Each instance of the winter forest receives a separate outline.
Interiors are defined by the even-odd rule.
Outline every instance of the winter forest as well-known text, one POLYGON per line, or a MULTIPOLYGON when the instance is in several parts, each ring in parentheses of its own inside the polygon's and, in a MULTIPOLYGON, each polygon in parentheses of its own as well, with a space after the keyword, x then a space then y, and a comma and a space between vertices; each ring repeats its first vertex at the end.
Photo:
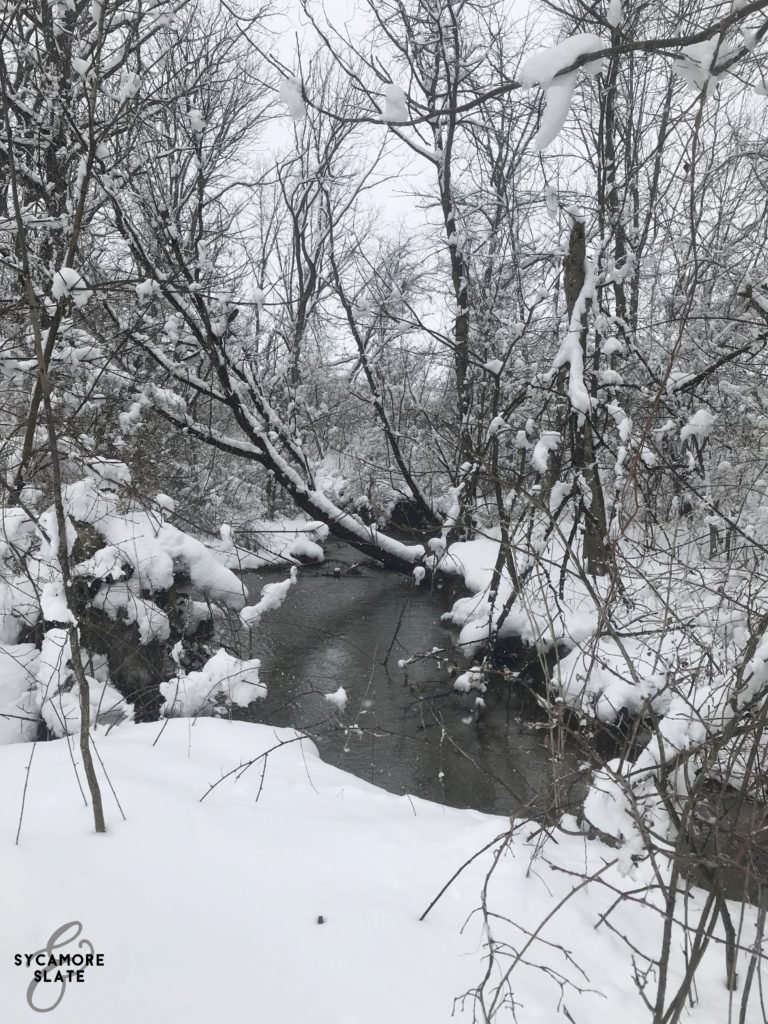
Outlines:
POLYGON ((0 0, 0 1001, 2 1020, 197 1022, 304 1024, 593 1024, 766 1024, 768 1014, 768 0, 105 0, 0 0))

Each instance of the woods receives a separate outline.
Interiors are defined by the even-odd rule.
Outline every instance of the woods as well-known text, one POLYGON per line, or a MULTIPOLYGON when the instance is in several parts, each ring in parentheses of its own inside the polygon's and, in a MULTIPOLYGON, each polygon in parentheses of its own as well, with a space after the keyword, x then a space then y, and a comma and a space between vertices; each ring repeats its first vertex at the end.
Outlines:
MULTIPOLYGON (((634 989, 654 1024, 687 1020, 707 948, 716 946, 732 1021, 755 1021, 768 893, 766 806, 768 675, 768 248, 768 0, 514 4, 500 0, 366 0, 354 5, 297 0, 290 11, 226 0, 17 0, 0 6, 0 743, 76 737, 95 830, 104 832, 107 777, 94 743, 97 730, 173 716, 235 716, 280 683, 259 678, 260 622, 301 588, 301 563, 321 560, 328 536, 354 547, 363 565, 402 574, 410 590, 457 586, 443 622, 453 629, 455 651, 428 646, 400 663, 461 661, 449 689, 468 696, 479 722, 489 695, 529 686, 550 736, 553 789, 524 823, 606 844, 622 877, 639 879, 630 899, 662 923, 662 949, 638 954, 630 926, 615 929, 632 954, 634 989), (253 604, 242 574, 269 567, 281 572, 253 604), (565 745, 578 753, 578 798, 564 785, 565 745), (694 884, 707 894, 679 939, 694 884), (682 943, 685 968, 671 967, 682 943)), ((515 1004, 512 979, 534 939, 500 940, 483 890, 485 978, 472 993, 473 1019, 491 1021, 515 1004)), ((577 885, 603 876, 593 863, 577 885)), ((510 848, 516 824, 493 856, 510 848)))

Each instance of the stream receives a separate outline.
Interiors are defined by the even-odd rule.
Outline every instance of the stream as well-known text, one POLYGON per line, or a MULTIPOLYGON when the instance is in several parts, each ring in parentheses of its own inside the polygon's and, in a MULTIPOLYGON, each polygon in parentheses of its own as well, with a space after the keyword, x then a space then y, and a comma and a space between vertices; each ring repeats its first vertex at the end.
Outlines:
MULTIPOLYGON (((268 697, 249 706, 245 717, 255 722, 294 727, 310 734, 324 760, 396 794, 410 794, 454 806, 510 816, 551 790, 553 762, 543 713, 525 687, 496 682, 484 694, 485 708, 478 713, 475 703, 477 692, 456 693, 452 679, 469 665, 452 646, 455 630, 440 621, 460 592, 449 580, 438 581, 433 592, 426 583, 417 588, 409 578, 366 564, 349 571, 361 558, 351 547, 330 539, 324 563, 303 567, 284 605, 264 617, 244 653, 261 659, 261 678, 268 686, 268 697), (449 649, 438 661, 432 657, 400 669, 398 662, 434 648, 449 649), (341 713, 323 697, 343 686, 349 701, 341 713)), ((248 572, 243 577, 255 602, 264 584, 275 580, 274 573, 248 572)), ((566 754, 564 767, 574 768, 574 755, 566 754)))

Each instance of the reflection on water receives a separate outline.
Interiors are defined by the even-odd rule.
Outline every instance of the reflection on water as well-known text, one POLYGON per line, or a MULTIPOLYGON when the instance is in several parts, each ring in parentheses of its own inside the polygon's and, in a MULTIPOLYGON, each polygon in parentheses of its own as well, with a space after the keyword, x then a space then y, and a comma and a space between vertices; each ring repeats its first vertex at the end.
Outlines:
MULTIPOLYGON (((351 573, 347 570, 360 558, 353 549, 332 540, 325 564, 304 568, 283 607, 265 616, 251 639, 246 635, 243 642, 262 663, 261 677, 268 687, 268 697, 247 709, 250 720, 306 730, 311 734, 325 760, 397 794, 407 793, 452 805, 509 815, 549 789, 553 763, 541 715, 528 693, 498 682, 484 696, 486 708, 479 717, 475 708, 476 693, 458 695, 451 686, 455 663, 461 672, 467 665, 456 651, 408 666, 406 675, 397 662, 436 648, 450 648, 454 632, 439 621, 454 599, 447 583, 431 592, 428 586, 415 587, 410 579, 366 565, 351 573), (343 685, 349 702, 340 715, 323 697, 343 685)), ((250 573, 244 577, 255 600, 262 586, 276 577, 250 573)))

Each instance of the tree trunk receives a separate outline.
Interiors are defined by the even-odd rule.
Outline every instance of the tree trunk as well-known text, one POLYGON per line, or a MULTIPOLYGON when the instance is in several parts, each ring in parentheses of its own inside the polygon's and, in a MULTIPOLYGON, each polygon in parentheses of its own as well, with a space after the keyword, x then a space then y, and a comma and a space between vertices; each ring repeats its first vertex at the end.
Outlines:
MULTIPOLYGON (((582 475, 587 485, 591 499, 588 504, 584 503, 585 524, 583 554, 587 572, 598 577, 608 572, 610 561, 607 543, 607 520, 604 494, 594 450, 592 426, 589 419, 576 417, 573 425, 572 440, 573 469, 575 473, 582 475)), ((586 280, 586 244, 584 223, 574 219, 570 237, 568 254, 564 262, 564 289, 569 323, 586 280)), ((587 368, 587 341, 586 310, 580 338, 585 373, 587 368)))

